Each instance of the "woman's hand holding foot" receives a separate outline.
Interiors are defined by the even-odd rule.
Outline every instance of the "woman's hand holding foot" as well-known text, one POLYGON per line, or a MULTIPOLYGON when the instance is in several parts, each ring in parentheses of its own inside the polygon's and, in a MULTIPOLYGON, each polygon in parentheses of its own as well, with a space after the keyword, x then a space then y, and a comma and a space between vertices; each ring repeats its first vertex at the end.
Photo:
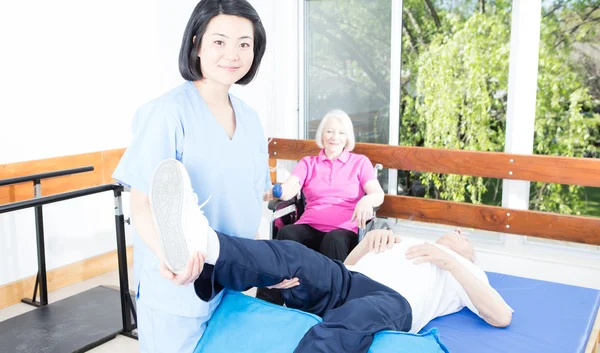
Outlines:
POLYGON ((193 252, 190 257, 186 266, 183 272, 176 274, 170 271, 166 265, 164 261, 161 260, 159 267, 159 271, 162 276, 178 286, 184 286, 194 282, 200 275, 203 269, 206 257, 206 255, 198 252, 193 252))

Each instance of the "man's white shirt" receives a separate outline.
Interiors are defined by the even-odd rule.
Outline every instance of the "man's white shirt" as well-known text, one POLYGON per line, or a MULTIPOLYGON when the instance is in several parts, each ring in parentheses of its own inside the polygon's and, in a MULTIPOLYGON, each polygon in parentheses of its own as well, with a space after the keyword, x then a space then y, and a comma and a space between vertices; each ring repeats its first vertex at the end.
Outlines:
MULTIPOLYGON (((423 244, 423 240, 403 239, 400 243, 395 243, 392 249, 387 249, 382 253, 368 253, 353 266, 346 266, 349 270, 361 273, 396 291, 406 298, 412 309, 412 322, 411 333, 418 333, 428 322, 437 317, 457 312, 466 306, 475 314, 480 315, 462 287, 449 272, 429 263, 415 265, 412 260, 407 260, 405 254, 411 246, 423 244)), ((468 260, 446 247, 433 243, 433 244, 454 257, 480 280, 489 286, 488 278, 484 271, 468 260)))

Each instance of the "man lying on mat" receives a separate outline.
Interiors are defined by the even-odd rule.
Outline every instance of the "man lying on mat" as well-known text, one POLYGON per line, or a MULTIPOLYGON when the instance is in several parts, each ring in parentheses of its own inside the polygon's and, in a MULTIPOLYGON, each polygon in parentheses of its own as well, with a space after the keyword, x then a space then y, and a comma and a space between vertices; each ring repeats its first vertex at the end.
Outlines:
POLYGON ((344 264, 326 257, 296 242, 289 241, 252 240, 233 237, 212 230, 198 205, 185 168, 177 160, 166 160, 161 163, 155 172, 150 192, 151 207, 158 231, 165 264, 174 274, 192 270, 200 274, 193 284, 200 299, 208 301, 225 288, 241 292, 252 287, 266 287, 276 285, 286 279, 291 280, 282 292, 286 306, 322 316, 323 321, 309 329, 294 352, 367 352, 375 333, 384 330, 394 330, 416 333, 433 318, 459 311, 465 306, 493 326, 506 327, 512 320, 512 310, 489 284, 485 272, 472 263, 474 249, 469 239, 458 231, 442 236, 435 244, 403 240, 386 230, 372 231, 350 254, 344 264))

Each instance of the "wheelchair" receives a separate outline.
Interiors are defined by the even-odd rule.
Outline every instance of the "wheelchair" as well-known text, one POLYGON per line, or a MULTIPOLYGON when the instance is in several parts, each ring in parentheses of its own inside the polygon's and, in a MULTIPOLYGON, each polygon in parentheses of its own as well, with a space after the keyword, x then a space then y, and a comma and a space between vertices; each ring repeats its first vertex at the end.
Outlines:
MULTIPOLYGON (((287 201, 279 200, 273 200, 268 203, 268 208, 273 212, 270 225, 269 239, 277 239, 277 234, 279 229, 286 225, 293 224, 302 216, 305 208, 305 199, 304 195, 301 191, 300 194, 293 198, 287 201)), ((359 228, 358 233, 358 242, 360 242, 369 231, 376 228, 376 211, 380 208, 375 206, 372 219, 368 221, 365 228, 359 228)), ((376 176, 378 176, 378 172, 383 169, 382 164, 376 164, 374 167, 376 176)))
MULTIPOLYGON (((279 200, 273 200, 268 203, 268 208, 273 212, 270 227, 269 239, 277 239, 277 234, 279 229, 286 225, 295 223, 301 216, 305 208, 305 199, 304 195, 301 191, 297 196, 287 201, 279 200)), ((274 304, 280 305, 284 305, 283 297, 279 289, 259 288, 256 293, 256 297, 274 304)), ((380 208, 375 206, 372 219, 368 221, 364 229, 359 228, 358 233, 358 242, 360 242, 369 231, 373 229, 378 229, 376 226, 376 211, 380 208)), ((381 164, 375 164, 375 175, 378 176, 378 172, 383 168, 381 164)), ((387 225, 382 226, 387 228, 387 225)))

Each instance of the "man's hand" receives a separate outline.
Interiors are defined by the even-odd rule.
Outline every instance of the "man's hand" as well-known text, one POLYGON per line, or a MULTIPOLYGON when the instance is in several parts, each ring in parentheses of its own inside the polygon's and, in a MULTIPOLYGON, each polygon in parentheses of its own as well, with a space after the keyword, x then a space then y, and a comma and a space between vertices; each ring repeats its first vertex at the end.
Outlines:
POLYGON ((413 246, 406 251, 406 259, 416 259, 413 263, 417 265, 425 262, 431 263, 444 270, 451 271, 457 264, 457 260, 452 255, 432 244, 427 243, 413 246))
POLYGON ((363 241, 367 244, 369 252, 373 252, 378 253, 383 252, 387 249, 391 249, 395 243, 401 242, 400 236, 394 235, 392 231, 390 230, 379 229, 368 232, 363 241))
POLYGON ((357 204, 354 211, 350 221, 356 221, 358 228, 366 228, 366 224, 373 216, 373 207, 371 202, 363 197, 357 204))
POLYGON ((162 259, 159 266, 159 271, 162 276, 178 286, 184 286, 194 282, 198 278, 202 271, 205 261, 206 255, 194 252, 189 259, 185 269, 181 274, 175 274, 169 270, 162 259))

